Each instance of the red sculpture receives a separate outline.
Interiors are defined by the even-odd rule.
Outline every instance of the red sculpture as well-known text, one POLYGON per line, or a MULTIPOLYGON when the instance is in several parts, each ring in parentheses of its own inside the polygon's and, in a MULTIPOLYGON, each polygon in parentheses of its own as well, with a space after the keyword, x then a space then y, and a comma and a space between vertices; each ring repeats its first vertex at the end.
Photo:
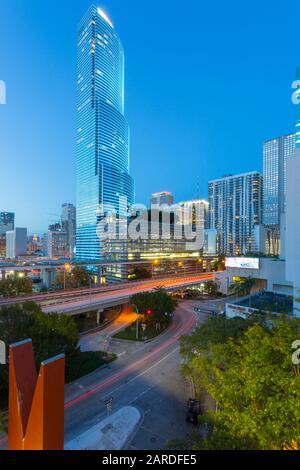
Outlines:
POLYGON ((37 375, 31 339, 11 345, 9 353, 9 410, 8 433, 8 446, 10 450, 64 450, 64 385, 65 357, 61 355, 41 363, 39 375, 37 375))

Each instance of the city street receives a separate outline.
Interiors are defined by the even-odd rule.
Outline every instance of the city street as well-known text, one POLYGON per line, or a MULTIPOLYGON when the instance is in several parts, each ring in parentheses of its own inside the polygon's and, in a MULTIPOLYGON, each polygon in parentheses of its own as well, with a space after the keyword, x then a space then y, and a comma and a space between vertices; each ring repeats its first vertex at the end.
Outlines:
MULTIPOLYGON (((75 383, 66 387, 66 424, 65 437, 67 442, 107 416, 105 402, 113 396, 113 411, 123 406, 131 404, 139 407, 144 415, 143 425, 131 443, 132 448, 148 450, 149 449, 164 449, 169 439, 182 438, 192 429, 185 422, 185 405, 192 392, 189 385, 185 381, 180 374, 179 340, 182 335, 190 332, 195 327, 196 317, 193 311, 195 302, 181 302, 177 311, 173 325, 163 334, 155 340, 146 344, 124 341, 109 340, 109 350, 116 352, 120 358, 110 366, 83 378, 75 383)), ((200 315, 198 320, 202 322, 206 316, 200 315)))

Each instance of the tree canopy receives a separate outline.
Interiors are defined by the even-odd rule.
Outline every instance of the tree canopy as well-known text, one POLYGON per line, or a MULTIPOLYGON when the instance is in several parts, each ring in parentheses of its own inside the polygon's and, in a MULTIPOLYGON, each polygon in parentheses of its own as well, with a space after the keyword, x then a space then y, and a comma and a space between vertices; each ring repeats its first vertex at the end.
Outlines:
MULTIPOLYGON (((32 338, 35 357, 38 367, 40 362, 56 355, 63 353, 66 355, 66 361, 68 364, 68 359, 77 352, 77 346, 79 338, 76 323, 72 317, 64 315, 46 315, 40 310, 39 306, 30 301, 25 304, 2 308, 0 311, 0 337, 8 346, 13 343, 21 341, 28 338, 32 338)), ((8 376, 8 366, 1 366, 0 383, 0 396, 6 395, 8 376)))
POLYGON ((198 390, 205 390, 213 398, 217 409, 208 411, 200 420, 209 424, 210 432, 206 439, 195 438, 190 445, 195 449, 269 449, 300 448, 300 381, 293 371, 291 356, 292 343, 300 336, 300 321, 285 317, 281 317, 267 321, 261 319, 260 323, 239 319, 227 320, 223 318, 211 320, 182 342, 182 352, 186 359, 184 373, 192 376, 198 390))
POLYGON ((55 283, 58 287, 63 288, 65 283, 67 289, 86 287, 90 285, 90 275, 88 271, 84 268, 80 267, 75 267, 69 272, 64 272, 62 271, 58 272, 55 283))
POLYGON ((15 276, 13 277, 9 277, 0 281, 0 297, 8 297, 32 293, 32 280, 27 277, 21 277, 15 276))
POLYGON ((166 314, 171 315, 175 310, 177 305, 177 301, 172 298, 163 288, 159 288, 152 292, 147 292, 135 294, 131 299, 131 305, 137 309, 139 314, 145 315, 145 319, 150 323, 159 323, 167 320, 166 314), (150 315, 146 315, 148 311, 152 311, 150 315))

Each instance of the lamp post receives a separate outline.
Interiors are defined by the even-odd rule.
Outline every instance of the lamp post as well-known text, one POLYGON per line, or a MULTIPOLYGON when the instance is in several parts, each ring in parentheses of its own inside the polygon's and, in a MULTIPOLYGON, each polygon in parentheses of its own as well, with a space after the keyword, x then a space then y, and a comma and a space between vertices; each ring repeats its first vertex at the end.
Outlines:
POLYGON ((132 304, 132 307, 135 308, 136 314, 137 312, 136 328, 136 338, 138 341, 139 337, 139 312, 137 306, 134 304, 132 304))
POLYGON ((92 302, 92 278, 90 274, 88 274, 89 281, 90 291, 90 305, 92 302))
POLYGON ((67 263, 67 264, 64 265, 64 290, 66 290, 66 272, 70 270, 71 266, 71 265, 67 263))
POLYGON ((157 266, 159 264, 159 260, 154 260, 154 262, 152 264, 152 279, 154 275, 154 266, 157 266))

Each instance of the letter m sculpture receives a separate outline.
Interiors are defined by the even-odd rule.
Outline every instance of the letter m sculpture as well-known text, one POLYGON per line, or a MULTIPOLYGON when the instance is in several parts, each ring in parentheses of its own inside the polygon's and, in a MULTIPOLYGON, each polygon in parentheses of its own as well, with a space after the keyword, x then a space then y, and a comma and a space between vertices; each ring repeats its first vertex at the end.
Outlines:
POLYGON ((41 363, 39 375, 37 375, 31 339, 22 342, 11 345, 9 352, 9 411, 8 434, 8 446, 10 450, 64 450, 64 379, 65 357, 61 355, 41 363))

